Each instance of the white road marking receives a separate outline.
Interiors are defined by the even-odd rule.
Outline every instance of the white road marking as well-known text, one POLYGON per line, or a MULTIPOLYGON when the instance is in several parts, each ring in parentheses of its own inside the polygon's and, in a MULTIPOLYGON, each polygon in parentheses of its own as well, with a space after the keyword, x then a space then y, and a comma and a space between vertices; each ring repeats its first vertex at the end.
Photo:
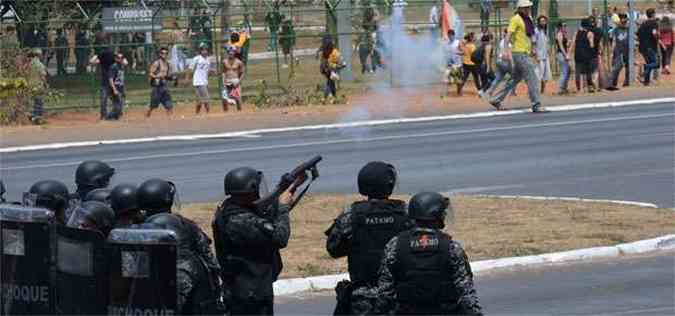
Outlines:
MULTIPOLYGON (((332 129, 348 128, 424 122, 490 117, 530 113, 529 109, 517 110, 497 111, 439 116, 366 121, 317 125, 302 126, 282 128, 274 128, 232 132, 212 134, 179 135, 129 139, 71 142, 0 148, 0 153, 4 153, 51 149, 55 149, 113 144, 123 144, 164 141, 196 140, 200 139, 245 137, 249 135, 300 131, 309 130, 332 129)), ((590 109, 654 104, 675 102, 675 98, 659 98, 655 99, 615 102, 569 105, 547 107, 546 109, 552 112, 568 111, 590 109)))
MULTIPOLYGON (((641 115, 610 118, 595 119, 555 122, 517 125, 512 126, 462 130, 400 135, 374 137, 358 139, 341 139, 289 144, 260 146, 191 152, 133 156, 103 160, 110 163, 154 159, 183 157, 218 154, 292 148, 300 147, 330 145, 351 143, 383 141, 441 136, 483 133, 488 132, 514 130, 533 128, 554 127, 570 125, 576 125, 597 123, 630 120, 656 118, 670 116, 675 116, 675 113, 662 113, 664 114, 641 115)), ((80 160, 45 164, 37 164, 21 166, 5 167, 0 167, 0 170, 17 170, 39 168, 60 167, 77 165, 81 162, 80 160)))

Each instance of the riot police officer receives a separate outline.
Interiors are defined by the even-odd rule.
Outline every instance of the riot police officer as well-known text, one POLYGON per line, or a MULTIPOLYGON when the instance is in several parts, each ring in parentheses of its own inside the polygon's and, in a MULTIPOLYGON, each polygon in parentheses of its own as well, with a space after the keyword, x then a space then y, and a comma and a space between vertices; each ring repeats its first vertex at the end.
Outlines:
POLYGON ((212 275, 207 264, 194 250, 195 237, 190 227, 178 216, 166 213, 159 213, 148 218, 145 223, 154 225, 159 228, 171 230, 177 235, 177 285, 178 290, 177 315, 226 315, 226 310, 222 295, 222 283, 217 275, 212 275))
POLYGON ((91 201, 95 201, 100 202, 105 204, 109 204, 110 202, 109 197, 110 199, 111 190, 107 188, 98 188, 100 189, 95 189, 86 194, 86 195, 82 201, 83 202, 91 201))
MULTIPOLYGON (((138 188, 136 193, 137 197, 138 207, 145 212, 145 217, 148 218, 156 214, 171 213, 177 194, 177 190, 175 184, 169 181, 155 178, 156 179, 150 179, 142 183, 138 188)), ((175 214, 193 234, 195 242, 193 246, 199 256, 206 262, 209 269, 216 275, 220 273, 220 267, 210 247, 212 240, 199 227, 196 223, 182 216, 175 214)))
POLYGON ((95 201, 86 201, 79 205, 74 211, 68 222, 67 226, 76 228, 97 231, 101 233, 105 236, 113 229, 115 217, 114 211, 107 205, 101 202, 95 201))
POLYGON ((53 211, 57 223, 62 224, 66 224, 65 212, 69 205, 69 194, 67 186, 60 181, 52 180, 43 180, 38 182, 37 182, 30 187, 28 194, 33 203, 30 206, 42 207, 53 211))
POLYGON ((161 179, 153 178, 155 179, 150 179, 144 182, 138 187, 137 194, 138 207, 145 212, 146 217, 149 217, 155 214, 162 213, 171 213, 172 207, 173 207, 176 194, 176 187, 172 182, 161 179))
POLYGON ((362 315, 372 309, 371 302, 360 294, 376 283, 377 271, 380 265, 384 247, 391 238, 411 227, 407 214, 405 202, 389 198, 395 188, 397 180, 397 172, 393 165, 379 161, 367 163, 360 171, 358 175, 358 183, 359 193, 368 199, 355 202, 340 215, 336 218, 334 223, 326 232, 327 238, 326 249, 333 258, 348 257, 348 268, 351 282, 351 286, 346 286, 343 282, 338 289, 338 303, 334 314, 347 314, 362 315))
POLYGON ((217 257, 222 269, 222 279, 230 291, 227 303, 233 315, 273 315, 273 282, 276 281, 282 269, 282 264, 279 250, 287 246, 290 235, 289 204, 293 202, 293 192, 305 179, 298 180, 285 192, 281 194, 278 203, 266 209, 257 209, 253 203, 261 197, 261 188, 265 186, 263 173, 247 166, 229 171, 224 179, 224 191, 229 197, 217 208, 213 223, 213 232, 217 257))
POLYGON ((120 184, 115 186, 111 192, 109 197, 110 205, 115 213, 116 219, 116 228, 129 226, 135 224, 143 223, 143 215, 142 215, 138 204, 137 195, 137 187, 133 184, 120 184))
POLYGON ((97 160, 83 161, 78 167, 76 171, 75 180, 77 186, 76 195, 76 199, 83 200, 89 192, 96 189, 108 187, 111 179, 115 172, 115 169, 103 162, 97 160))
POLYGON ((415 195, 409 202, 409 215, 415 222, 415 227, 399 234, 387 243, 384 253, 384 257, 378 274, 378 284, 375 291, 370 294, 377 302, 378 313, 404 315, 483 315, 473 283, 473 276, 468 258, 461 245, 441 230, 445 227, 445 221, 450 203, 449 199, 436 192, 423 192, 415 195))

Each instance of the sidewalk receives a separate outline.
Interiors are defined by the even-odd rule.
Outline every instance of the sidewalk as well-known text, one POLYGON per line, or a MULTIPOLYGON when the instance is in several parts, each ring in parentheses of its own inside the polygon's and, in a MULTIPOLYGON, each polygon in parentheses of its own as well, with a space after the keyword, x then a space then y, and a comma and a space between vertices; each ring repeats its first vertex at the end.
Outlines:
MULTIPOLYGON (((390 89, 384 92, 352 97, 346 105, 309 106, 258 110, 248 105, 241 112, 231 111, 223 114, 218 104, 212 104, 211 114, 207 117, 195 117, 193 104, 184 104, 176 108, 173 120, 168 119, 161 108, 154 112, 152 118, 146 120, 143 115, 145 108, 131 108, 119 122, 98 121, 98 112, 67 112, 48 119, 49 124, 41 126, 3 126, 0 135, 0 147, 22 146, 60 142, 91 141, 190 134, 219 133, 264 128, 271 128, 383 119, 419 117, 492 111, 494 109, 486 102, 479 99, 473 90, 466 89, 463 97, 452 96, 441 98, 444 87, 435 87, 390 89)), ((659 87, 634 87, 615 92, 605 92, 566 96, 553 96, 549 93, 542 98, 545 106, 620 101, 640 100, 675 96, 675 79, 663 76, 659 87)), ((519 85, 518 97, 510 97, 505 104, 506 109, 529 107, 525 85, 519 85)))

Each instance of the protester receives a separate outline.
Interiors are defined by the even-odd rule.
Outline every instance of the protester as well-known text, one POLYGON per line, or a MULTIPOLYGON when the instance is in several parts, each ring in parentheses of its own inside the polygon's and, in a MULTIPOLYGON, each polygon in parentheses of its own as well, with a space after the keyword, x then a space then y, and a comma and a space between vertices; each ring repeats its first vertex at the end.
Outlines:
POLYGON ((659 63, 657 54, 658 44, 658 30, 659 26, 655 16, 655 10, 651 8, 646 11, 647 21, 641 24, 638 30, 639 47, 639 51, 645 61, 643 75, 643 83, 646 87, 650 85, 652 74, 653 71, 659 68, 659 63))
POLYGON ((444 77, 446 78, 448 85, 448 90, 451 85, 456 84, 458 90, 461 83, 463 75, 462 70, 462 55, 461 44, 460 40, 456 39, 456 35, 454 30, 450 29, 447 33, 448 37, 447 50, 446 54, 447 56, 447 69, 444 77))
POLYGON ((277 49, 278 35, 279 28, 284 16, 279 13, 279 2, 275 1, 271 10, 269 10, 265 17, 266 27, 268 31, 269 38, 268 39, 268 51, 274 51, 277 49))
POLYGON ((593 82, 597 83, 597 88, 602 89, 605 84, 603 82, 605 77, 604 72, 604 68, 602 60, 602 45, 603 31, 598 25, 598 13, 588 16, 592 26, 590 30, 593 34, 594 44, 592 50, 592 60, 591 64, 592 70, 593 82))
POLYGON ((498 110, 501 110, 501 105, 507 96, 517 85, 522 80, 527 81, 529 99, 532 105, 532 112, 537 113, 544 112, 540 102, 539 83, 535 71, 535 66, 530 57, 532 49, 532 38, 535 34, 535 26, 530 15, 530 11, 533 4, 530 0, 519 0, 517 4, 517 13, 511 19, 509 24, 507 37, 508 41, 512 43, 512 47, 506 49, 508 55, 512 59, 513 71, 512 77, 502 90, 498 92, 495 98, 490 101, 490 104, 498 110))
POLYGON ((374 72, 374 64, 372 54, 374 47, 374 42, 372 34, 364 31, 360 34, 358 39, 357 48, 361 65, 361 72, 362 74, 374 72))
POLYGON ((339 71, 345 66, 341 59, 340 51, 336 48, 332 39, 327 37, 322 44, 321 53, 320 71, 326 78, 325 97, 331 96, 335 98, 337 95, 337 82, 340 80, 339 71))
POLYGON ((662 61, 662 74, 671 74, 670 68, 675 42, 675 37, 674 33, 673 24, 669 16, 662 16, 660 24, 660 42, 662 61))
POLYGON ((546 85, 548 81, 552 80, 551 67, 549 57, 549 48, 548 25, 548 17, 544 16, 539 16, 537 19, 537 26, 534 38, 535 50, 535 56, 538 63, 538 73, 540 81, 541 94, 544 94, 546 85))
POLYGON ((76 47, 75 51, 76 61, 76 74, 85 74, 87 70, 87 62, 91 51, 90 46, 90 41, 86 30, 84 25, 80 25, 77 32, 76 37, 76 47))
POLYGON ((296 43, 296 34, 292 22, 291 18, 287 18, 282 22, 279 43, 282 48, 282 50, 284 57, 284 63, 281 68, 287 68, 289 64, 289 60, 293 63, 293 49, 296 43))
POLYGON ((492 95, 497 87, 501 82, 505 81, 507 75, 510 77, 512 74, 512 67, 511 58, 508 54, 509 44, 507 38, 508 30, 504 28, 503 32, 503 36, 498 45, 498 52, 496 57, 495 68, 495 78, 491 82, 489 87, 485 88, 483 93, 481 95, 482 98, 486 98, 488 99, 492 97, 492 95))
POLYGON ((568 84, 570 76, 570 48, 567 27, 566 23, 559 21, 556 34, 556 57, 559 65, 560 71, 559 89, 558 92, 559 95, 564 95, 569 93, 568 88, 568 84))
POLYGON ((150 84, 152 88, 151 95, 150 105, 146 113, 146 117, 149 118, 154 110, 161 104, 166 110, 168 116, 172 118, 173 112, 173 102, 168 85, 168 81, 172 80, 171 73, 171 66, 168 60, 168 50, 165 46, 159 49, 159 58, 150 65, 149 74, 150 84))
MULTIPOLYGON (((29 76, 28 75, 29 82, 33 83, 39 90, 47 86, 47 67, 40 61, 43 54, 41 49, 37 48, 31 51, 28 55, 28 64, 27 69, 29 76)), ((35 95, 33 101, 33 108, 31 118, 31 122, 36 125, 44 124, 43 114, 44 108, 43 98, 39 95, 35 95)))
POLYGON ((481 29, 481 33, 487 33, 489 28, 489 24, 490 14, 492 7, 491 1, 487 0, 481 0, 480 3, 480 9, 481 29))
POLYGON ((625 87, 630 84, 630 72, 632 68, 629 63, 629 38, 630 34, 628 26, 628 16, 624 13, 619 14, 619 22, 614 30, 611 34, 613 47, 612 52, 612 71, 610 75, 609 82, 610 86, 606 90, 614 91, 618 90, 618 77, 622 69, 624 69, 625 75, 623 86, 625 87))
POLYGON ((244 75, 244 65, 242 61, 237 58, 237 48, 233 46, 228 46, 227 49, 228 57, 223 62, 223 83, 224 89, 222 94, 223 98, 222 108, 224 112, 228 112, 228 105, 231 104, 236 105, 238 111, 240 111, 242 102, 241 95, 241 81, 244 75))
POLYGON ((492 69, 492 59, 493 51, 492 40, 493 38, 490 33, 482 35, 481 39, 481 43, 477 50, 474 53, 472 57, 472 61, 478 65, 479 69, 480 86, 479 95, 490 86, 491 82, 494 78, 494 73, 492 69))
POLYGON ((582 90, 581 82, 582 76, 585 78, 587 86, 586 87, 589 92, 594 92, 595 88, 592 77, 593 71, 592 61, 594 53, 593 50, 595 41, 593 32, 591 30, 592 25, 590 20, 587 18, 581 21, 581 27, 577 32, 575 38, 574 52, 575 66, 576 67, 575 80, 577 92, 581 92, 582 90))
POLYGON ((67 72, 67 67, 69 55, 68 42, 64 29, 61 28, 57 30, 57 37, 55 41, 56 50, 57 68, 57 75, 65 75, 67 72))
POLYGON ((208 45, 204 44, 200 46, 200 54, 194 57, 190 65, 190 69, 193 73, 193 86, 194 86, 197 98, 195 111, 197 115, 199 114, 203 105, 206 113, 208 114, 210 109, 209 103, 210 99, 208 88, 209 78, 209 74, 214 73, 211 69, 210 61, 208 53, 208 45))
POLYGON ((132 42, 134 45, 134 56, 132 65, 132 69, 136 71, 140 69, 145 69, 145 34, 140 32, 133 33, 132 42))
POLYGON ((124 72, 124 68, 128 63, 123 54, 118 52, 115 56, 115 63, 110 68, 108 72, 108 81, 110 89, 113 108, 112 112, 108 115, 108 119, 113 120, 118 120, 122 115, 125 93, 124 72))
POLYGON ((476 87, 477 91, 481 91, 481 83, 480 79, 479 66, 472 59, 472 55, 477 49, 475 42, 475 33, 471 32, 466 35, 464 39, 463 48, 463 74, 461 82, 458 86, 457 92, 458 96, 463 96, 463 88, 466 83, 468 79, 469 75, 472 75, 474 83, 476 87))
POLYGON ((434 2, 430 10, 429 15, 429 19, 428 19, 431 29, 431 38, 434 43, 438 41, 439 37, 440 16, 437 2, 434 2))
POLYGON ((99 71, 101 76, 100 85, 100 120, 107 120, 111 119, 108 112, 108 99, 112 97, 112 90, 109 81, 109 73, 110 68, 115 62, 115 56, 112 48, 107 47, 92 57, 88 62, 92 65, 99 65, 99 71))

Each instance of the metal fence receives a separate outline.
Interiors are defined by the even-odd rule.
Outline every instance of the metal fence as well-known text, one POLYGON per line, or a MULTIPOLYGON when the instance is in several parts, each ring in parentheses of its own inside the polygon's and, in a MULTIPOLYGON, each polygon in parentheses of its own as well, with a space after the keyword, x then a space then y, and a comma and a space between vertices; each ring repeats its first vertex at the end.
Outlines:
MULTIPOLYGON (((246 33, 247 41, 243 43, 246 72, 242 86, 245 97, 252 97, 260 93, 277 94, 287 93, 290 88, 311 90, 320 89, 323 81, 316 53, 323 36, 327 34, 340 39, 341 50, 350 52, 346 61, 352 70, 344 87, 359 88, 373 81, 374 76, 362 72, 358 52, 359 40, 368 35, 364 27, 364 10, 373 6, 381 17, 379 24, 386 26, 396 3, 386 0, 374 0, 280 1, 146 1, 93 1, 100 4, 93 7, 91 1, 42 1, 47 4, 40 13, 22 14, 21 10, 5 10, 2 22, 2 44, 0 50, 11 49, 13 41, 21 48, 41 48, 48 68, 50 85, 63 92, 64 96, 57 104, 49 104, 47 108, 53 110, 88 108, 98 107, 100 100, 100 70, 88 64, 89 57, 111 46, 125 55, 129 62, 126 73, 126 106, 148 105, 150 88, 147 82, 147 69, 159 47, 168 47, 175 68, 179 75, 178 83, 172 90, 174 102, 189 102, 195 99, 190 79, 184 71, 201 43, 209 47, 213 64, 219 72, 224 58, 224 45, 229 43, 232 32, 246 33), (114 21, 107 21, 101 5, 134 8, 146 8, 152 11, 152 25, 156 25, 148 32, 104 32, 105 26, 114 21), (293 33, 284 28, 284 23, 292 25, 293 33)), ((408 0, 402 10, 405 32, 411 36, 430 39, 434 26, 429 20, 430 9, 439 1, 408 0)), ((579 19, 597 7, 606 15, 613 6, 625 6, 625 1, 567 1, 557 1, 559 6, 552 24, 563 19, 574 29, 579 19)), ((481 32, 480 0, 450 1, 463 21, 465 32, 481 32)), ((483 19, 483 26, 498 35, 513 11, 511 7, 492 10, 488 20, 483 19)), ((394 67, 387 67, 377 79, 388 85, 401 85, 394 74, 394 67)), ((211 77, 209 88, 212 96, 219 96, 222 85, 219 75, 211 77)), ((539 1, 539 14, 552 15, 556 1, 539 1)), ((638 1, 639 8, 660 7, 659 1, 638 1)), ((397 59, 390 55, 390 63, 396 65, 397 59)), ((396 47, 389 47, 390 51, 397 51, 396 47)))

